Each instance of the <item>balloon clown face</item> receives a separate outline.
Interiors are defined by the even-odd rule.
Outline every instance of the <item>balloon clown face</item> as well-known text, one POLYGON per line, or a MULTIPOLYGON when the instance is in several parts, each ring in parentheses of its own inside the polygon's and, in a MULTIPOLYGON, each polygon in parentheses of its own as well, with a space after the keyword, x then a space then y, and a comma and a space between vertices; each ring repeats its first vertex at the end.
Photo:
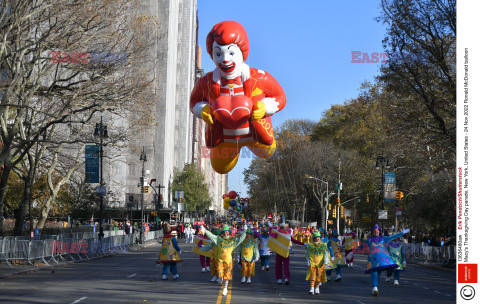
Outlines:
POLYGON ((207 51, 216 65, 220 70, 222 75, 229 78, 239 76, 244 62, 247 59, 249 51, 249 42, 247 34, 244 28, 239 23, 232 21, 224 21, 214 26, 207 37, 207 51))
POLYGON ((235 44, 223 45, 219 45, 216 41, 213 44, 213 53, 212 58, 215 64, 219 69, 223 75, 227 77, 232 76, 236 76, 240 75, 239 68, 243 63, 243 56, 241 51, 239 47, 235 44))

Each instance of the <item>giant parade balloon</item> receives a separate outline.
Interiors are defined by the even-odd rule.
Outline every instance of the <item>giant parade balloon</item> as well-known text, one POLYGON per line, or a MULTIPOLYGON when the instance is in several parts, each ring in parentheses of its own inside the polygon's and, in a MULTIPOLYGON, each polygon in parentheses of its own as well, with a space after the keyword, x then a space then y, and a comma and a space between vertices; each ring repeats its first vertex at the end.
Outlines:
POLYGON ((216 66, 215 70, 208 73, 197 82, 191 94, 190 101, 190 108, 196 117, 203 119, 207 125, 205 139, 212 167, 218 173, 225 174, 234 168, 238 160, 241 147, 247 147, 257 156, 261 158, 269 158, 275 151, 276 147, 271 116, 284 108, 286 104, 286 96, 282 88, 272 75, 265 71, 249 67, 245 62, 249 54, 249 42, 247 34, 242 25, 234 21, 224 21, 215 25, 207 36, 206 45, 207 51, 216 66))

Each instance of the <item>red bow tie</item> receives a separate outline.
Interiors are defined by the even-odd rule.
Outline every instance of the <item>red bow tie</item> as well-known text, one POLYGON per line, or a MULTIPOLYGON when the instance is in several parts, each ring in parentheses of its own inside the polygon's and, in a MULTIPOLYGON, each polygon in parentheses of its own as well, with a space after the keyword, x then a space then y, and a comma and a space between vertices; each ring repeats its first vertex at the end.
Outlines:
POLYGON ((222 77, 221 80, 221 85, 226 86, 224 85, 233 84, 240 85, 242 84, 241 79, 241 77, 239 76, 233 79, 226 79, 222 77))

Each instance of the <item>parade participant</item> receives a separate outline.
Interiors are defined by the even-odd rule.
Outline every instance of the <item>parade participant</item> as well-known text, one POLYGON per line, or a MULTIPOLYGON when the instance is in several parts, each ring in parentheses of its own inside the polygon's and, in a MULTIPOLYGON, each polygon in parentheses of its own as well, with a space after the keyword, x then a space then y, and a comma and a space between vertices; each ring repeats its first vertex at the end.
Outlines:
POLYGON ((248 228, 246 231, 246 237, 244 241, 239 245, 237 250, 239 254, 237 258, 241 263, 241 273, 242 277, 241 281, 242 285, 246 281, 247 285, 251 283, 251 278, 255 273, 255 262, 259 260, 258 240, 254 238, 252 229, 248 228))
POLYGON ((345 254, 346 262, 348 267, 353 267, 354 251, 358 246, 358 240, 356 237, 356 233, 351 231, 350 229, 347 229, 345 235, 344 234, 345 240, 344 244, 345 250, 345 254))
MULTIPOLYGON (((289 285, 290 281, 290 276, 289 265, 290 257, 284 257, 277 253, 276 252, 275 269, 275 276, 279 285, 283 283, 281 278, 284 278, 285 285, 289 285)), ((286 223, 281 223, 278 232, 289 235, 290 237, 290 241, 296 244, 300 245, 304 245, 304 243, 291 238, 291 231, 287 227, 286 223)), ((278 234, 274 232, 270 232, 270 237, 277 238, 278 234)), ((290 246, 289 250, 292 248, 290 246)))
MULTIPOLYGON (((201 255, 199 255, 201 267, 201 272, 210 271, 211 259, 211 258, 201 255)), ((198 237, 202 239, 208 240, 208 237, 207 237, 201 233, 200 229, 199 232, 198 237)), ((203 242, 204 241, 200 240, 197 245, 199 247, 206 247, 204 246, 203 246, 203 242)), ((208 249, 207 251, 209 251, 208 249)))
MULTIPOLYGON (((216 258, 215 251, 215 244, 212 242, 211 244, 206 246, 202 246, 202 251, 208 251, 212 250, 212 257, 210 261, 210 264, 211 282, 215 282, 219 280, 217 269, 218 269, 218 259, 216 258)), ((215 227, 212 231, 214 235, 219 236, 220 234, 220 229, 215 227)), ((201 233, 201 228, 200 231, 201 233)))
MULTIPOLYGON (((337 229, 332 230, 332 235, 330 239, 329 238, 329 243, 333 251, 333 255, 332 255, 334 258, 333 262, 335 266, 335 271, 337 275, 335 282, 337 282, 341 281, 341 267, 346 267, 345 256, 342 249, 342 242, 339 238, 337 229)), ((331 268, 326 271, 326 276, 330 276, 332 272, 331 268)))
POLYGON ((167 275, 170 267, 170 272, 174 275, 173 279, 176 279, 180 276, 177 272, 177 262, 183 261, 180 258, 181 251, 177 243, 177 240, 172 231, 171 225, 166 224, 164 228, 164 235, 162 241, 162 246, 159 257, 159 261, 156 263, 163 263, 163 272, 162 280, 168 280, 167 275))
POLYGON ((399 266, 394 263, 389 254, 387 247, 388 243, 397 238, 409 232, 411 230, 406 229, 399 233, 389 236, 384 237, 380 235, 380 229, 377 223, 372 229, 372 236, 368 239, 366 243, 369 248, 369 252, 367 265, 367 269, 364 273, 369 273, 371 277, 372 289, 372 294, 378 297, 378 280, 382 270, 387 270, 392 268, 396 268, 399 266))
POLYGON ((326 278, 325 267, 324 262, 327 257, 326 253, 329 251, 326 244, 322 242, 320 231, 315 231, 312 236, 314 241, 305 245, 307 249, 306 252, 308 270, 306 278, 307 281, 310 281, 310 287, 309 294, 319 294, 320 290, 319 288, 322 282, 326 282, 326 278))
MULTIPOLYGON (((336 266, 333 261, 334 261, 334 253, 330 243, 330 239, 326 236, 326 231, 322 228, 319 229, 319 230, 321 237, 321 241, 325 244, 327 245, 327 251, 325 254, 325 267, 326 273, 329 269, 331 273, 331 270, 336 268, 336 266)), ((319 284, 322 285, 323 281, 319 284)), ((329 280, 328 276, 327 277, 329 280)))
POLYGON ((190 226, 192 225, 188 223, 187 222, 186 227, 184 230, 186 238, 186 243, 193 243, 195 230, 190 226))
POLYGON ((405 255, 402 244, 402 241, 400 239, 391 241, 388 245, 388 250, 393 262, 400 267, 389 269, 387 271, 387 276, 386 280, 387 284, 390 280, 393 273, 394 279, 394 285, 397 286, 399 285, 400 276, 400 272, 404 271, 406 264, 406 260, 405 255))
POLYGON ((234 21, 224 21, 215 25, 208 34, 206 43, 207 51, 217 68, 213 71, 208 73, 197 81, 190 97, 190 109, 195 116, 204 120, 208 126, 205 134, 206 144, 210 150, 210 159, 213 169, 220 174, 224 174, 232 170, 238 160, 241 147, 248 147, 257 157, 268 158, 275 152, 276 144, 273 134, 273 128, 271 116, 284 108, 286 103, 286 96, 280 84, 268 73, 259 69, 251 68, 245 63, 249 53, 249 42, 247 34, 242 25, 234 21))
MULTIPOLYGON (((219 278, 219 282, 223 284, 223 289, 222 293, 224 296, 227 295, 228 289, 227 289, 229 281, 232 279, 233 264, 232 259, 232 253, 239 244, 245 239, 246 235, 246 226, 241 236, 237 239, 230 236, 231 230, 230 226, 224 225, 222 228, 221 235, 219 236, 214 235, 203 227, 201 229, 205 234, 215 245, 215 256, 217 260, 217 273, 219 278)), ((203 251, 206 248, 202 248, 203 251)))
POLYGON ((269 268, 270 250, 267 245, 269 236, 269 230, 268 225, 265 225, 262 229, 260 236, 258 237, 259 243, 259 252, 261 261, 262 271, 269 271, 269 268))

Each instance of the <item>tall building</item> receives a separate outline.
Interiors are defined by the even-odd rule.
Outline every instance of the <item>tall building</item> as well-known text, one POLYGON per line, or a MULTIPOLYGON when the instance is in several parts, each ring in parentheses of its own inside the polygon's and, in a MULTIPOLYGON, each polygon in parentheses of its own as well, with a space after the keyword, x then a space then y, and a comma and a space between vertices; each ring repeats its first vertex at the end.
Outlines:
MULTIPOLYGON (((185 164, 197 161, 205 176, 205 180, 209 187, 211 197, 214 202, 210 209, 221 213, 221 197, 227 188, 226 175, 222 176, 213 171, 208 158, 201 158, 201 146, 205 146, 203 139, 205 124, 194 117, 189 108, 189 96, 200 73, 201 54, 198 45, 198 21, 196 0, 143 0, 145 13, 156 17, 159 22, 155 35, 156 39, 151 50, 156 60, 151 67, 155 77, 154 83, 156 106, 151 112, 156 126, 132 138, 125 153, 118 153, 120 156, 113 160, 108 173, 110 180, 109 203, 121 207, 125 206, 131 196, 135 202, 140 201, 141 194, 139 186, 143 163, 140 159, 140 152, 144 147, 146 156, 145 167, 145 185, 154 178, 157 182, 153 185, 163 196, 163 207, 169 209, 174 206, 170 188, 175 168, 182 170, 185 164)), ((153 209, 154 196, 152 191, 143 195, 146 209, 153 209)))

